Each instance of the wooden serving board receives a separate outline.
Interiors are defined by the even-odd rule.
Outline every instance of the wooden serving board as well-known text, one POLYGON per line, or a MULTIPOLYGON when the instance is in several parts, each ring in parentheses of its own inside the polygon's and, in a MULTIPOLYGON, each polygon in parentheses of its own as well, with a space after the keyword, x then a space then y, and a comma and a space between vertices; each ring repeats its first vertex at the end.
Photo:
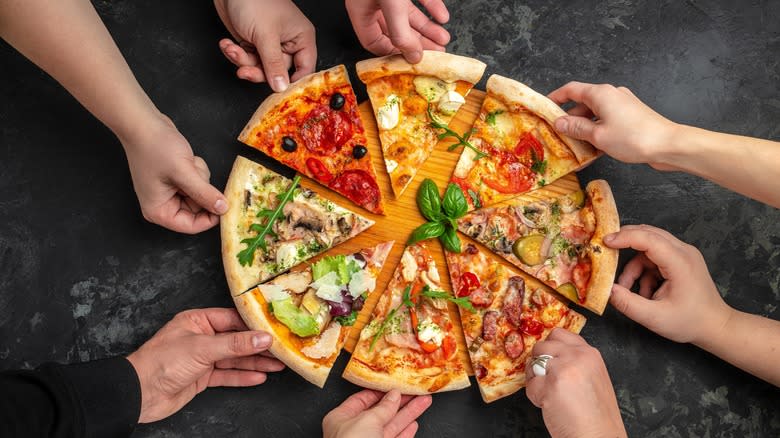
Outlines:
MULTIPOLYGON (((357 207, 349 200, 330 190, 325 190, 315 181, 302 176, 303 185, 313 189, 320 195, 375 221, 375 225, 352 239, 332 249, 328 254, 348 254, 367 247, 372 247, 382 242, 394 240, 395 244, 377 281, 377 288, 369 297, 357 320, 344 347, 347 351, 352 352, 362 328, 368 321, 374 306, 385 289, 399 261, 411 232, 425 221, 416 204, 416 194, 419 186, 426 177, 434 180, 442 193, 449 181, 453 170, 460 156, 461 150, 450 152, 446 148, 453 143, 452 139, 442 140, 399 199, 394 197, 384 162, 375 119, 370 102, 364 102, 359 106, 367 138, 367 147, 370 152, 385 206, 385 215, 375 215, 357 207)), ((478 115, 486 92, 472 89, 463 105, 450 123, 450 128, 461 133, 469 130, 478 115)), ((532 201, 558 196, 580 189, 576 175, 572 173, 548 185, 520 197, 532 201)), ((442 246, 436 238, 425 242, 432 253, 440 273, 442 287, 448 291, 452 289, 442 246)), ((457 326, 458 352, 470 375, 473 375, 457 309, 451 304, 450 309, 452 320, 457 326)), ((553 291, 537 280, 523 273, 503 259, 486 251, 497 263, 501 263, 523 276, 530 288, 542 287, 547 290, 553 291)), ((463 245, 471 240, 459 234, 463 245)), ((315 262, 319 257, 309 261, 315 262)))

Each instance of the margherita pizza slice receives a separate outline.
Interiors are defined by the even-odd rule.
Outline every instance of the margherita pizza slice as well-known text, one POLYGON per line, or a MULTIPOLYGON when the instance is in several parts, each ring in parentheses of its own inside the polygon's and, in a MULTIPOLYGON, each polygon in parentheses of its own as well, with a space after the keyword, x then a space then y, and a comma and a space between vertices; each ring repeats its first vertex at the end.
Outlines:
POLYGON ((468 298, 477 312, 460 309, 462 326, 476 378, 483 398, 488 403, 514 393, 526 385, 525 365, 535 343, 545 338, 553 328, 560 327, 578 334, 587 319, 570 309, 565 304, 541 288, 534 290, 528 289, 522 276, 494 260, 490 260, 474 244, 467 244, 462 253, 445 252, 453 287, 459 298, 468 298))
POLYGON ((243 294, 233 298, 239 312, 250 329, 268 331, 275 340, 270 348, 274 356, 313 384, 323 387, 329 373, 368 294, 373 291, 387 255, 392 247, 392 241, 349 255, 327 256, 303 270, 282 275, 243 294))
POLYGON ((618 262, 618 251, 604 246, 602 239, 604 235, 619 231, 619 219, 615 202, 608 184, 603 180, 596 180, 589 183, 584 191, 578 191, 546 201, 530 202, 511 200, 508 205, 472 211, 458 221, 459 230, 475 239, 523 270, 555 289, 567 298, 599 314, 603 313, 609 298, 618 262))
POLYGON ((239 140, 259 150, 344 196, 369 211, 379 214, 383 213, 382 199, 370 155, 366 146, 366 139, 355 96, 344 65, 309 75, 292 84, 284 92, 273 94, 262 103, 239 135, 239 140))
POLYGON ((235 161, 225 191, 230 210, 221 218, 222 257, 230 292, 235 296, 352 237, 372 226, 374 222, 341 207, 293 181, 239 155, 235 161))
POLYGON ((372 312, 371 323, 363 328, 350 361, 343 374, 344 378, 360 386, 382 391, 388 391, 394 388, 406 394, 424 394, 461 389, 470 386, 465 366, 457 353, 456 328, 450 320, 447 301, 454 299, 449 293, 441 290, 438 273, 432 256, 421 243, 406 248, 390 282, 372 312))
POLYGON ((474 123, 470 143, 485 155, 478 158, 476 150, 465 147, 452 175, 452 182, 459 184, 467 196, 471 208, 485 207, 546 185, 571 172, 580 169, 598 157, 596 149, 589 144, 555 132, 552 126, 555 119, 566 114, 557 104, 521 83, 498 75, 492 75, 487 82, 487 94, 478 117, 474 123))
POLYGON ((385 162, 395 197, 400 197, 417 172, 430 155, 438 142, 439 129, 432 125, 433 121, 446 126, 465 101, 465 97, 482 76, 486 65, 479 60, 436 51, 424 51, 421 62, 417 64, 408 64, 401 55, 395 55, 365 60, 357 63, 356 67, 359 78, 365 83, 375 114, 385 162))

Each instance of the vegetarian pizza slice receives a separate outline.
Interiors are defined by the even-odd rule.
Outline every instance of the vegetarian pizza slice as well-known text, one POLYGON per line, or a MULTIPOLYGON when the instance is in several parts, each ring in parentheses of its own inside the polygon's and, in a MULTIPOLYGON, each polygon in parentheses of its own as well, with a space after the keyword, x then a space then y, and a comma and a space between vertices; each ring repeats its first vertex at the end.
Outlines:
POLYGON ((555 132, 552 126, 555 119, 566 114, 557 104, 521 83, 498 75, 492 75, 487 82, 487 94, 469 140, 473 148, 464 148, 451 179, 462 188, 468 199, 471 208, 481 208, 506 200, 551 183, 559 178, 588 164, 599 156, 595 148, 588 143, 555 132))
POLYGON ((527 202, 518 199, 510 201, 507 205, 472 211, 458 221, 459 230, 473 238, 524 271, 532 275, 556 290, 570 300, 599 314, 603 313, 609 298, 618 262, 618 251, 604 246, 602 239, 604 235, 619 231, 620 224, 616 206, 610 187, 605 180, 594 180, 587 185, 584 191, 579 190, 565 195, 543 201, 527 202))
POLYGON ((343 64, 330 69, 311 74, 290 85, 284 92, 273 94, 262 103, 239 135, 239 140, 259 150, 344 196, 372 213, 383 214, 382 198, 369 152, 366 146, 366 139, 354 92, 350 84, 347 72, 343 64))
POLYGON ((238 295, 310 258, 351 238, 372 226, 374 222, 341 207, 310 190, 299 185, 299 177, 291 180, 239 155, 235 161, 225 189, 229 210, 221 219, 222 258, 229 287, 232 295, 238 295))
POLYGON ((465 367, 458 354, 456 327, 450 319, 447 301, 456 301, 450 293, 441 290, 439 274, 432 256, 423 244, 419 243, 406 248, 389 284, 373 310, 370 323, 363 328, 350 360, 343 374, 344 378, 360 386, 381 391, 388 391, 395 388, 406 394, 424 394, 462 389, 470 385, 465 367))
POLYGON ((362 249, 354 254, 327 256, 303 270, 282 275, 247 292, 234 297, 235 306, 250 329, 267 331, 273 336, 274 342, 270 348, 272 354, 311 383, 323 387, 330 371, 367 297, 376 287, 376 281, 394 242, 386 242, 371 248, 362 249))
POLYGON ((461 253, 445 252, 453 287, 459 299, 468 299, 476 311, 472 312, 461 307, 460 312, 464 335, 481 395, 487 403, 515 393, 526 385, 525 365, 535 343, 546 338, 554 327, 560 327, 578 334, 587 320, 542 288, 530 289, 520 274, 489 258, 473 244, 468 244, 461 253))
POLYGON ((400 54, 360 61, 356 65, 358 76, 366 85, 376 118, 385 162, 395 197, 400 197, 419 169, 428 158, 438 142, 441 127, 446 127, 465 100, 465 96, 481 78, 486 66, 480 61, 471 58, 435 51, 424 51, 422 59, 418 64, 409 64, 400 54))

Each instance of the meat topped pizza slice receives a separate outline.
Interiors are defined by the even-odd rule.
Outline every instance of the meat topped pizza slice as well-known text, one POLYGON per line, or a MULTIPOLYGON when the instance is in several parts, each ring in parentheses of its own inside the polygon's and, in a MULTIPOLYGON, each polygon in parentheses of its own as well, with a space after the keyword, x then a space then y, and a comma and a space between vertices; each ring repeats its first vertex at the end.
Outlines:
POLYGON ((272 94, 259 107, 238 137, 240 141, 259 150, 344 196, 372 213, 383 214, 382 198, 369 152, 366 146, 366 139, 355 96, 344 65, 340 65, 330 69, 311 74, 290 85, 284 92, 272 94))
POLYGON ((239 155, 235 161, 225 189, 229 210, 221 219, 222 258, 229 287, 232 295, 237 295, 260 283, 265 281, 322 252, 351 238, 372 226, 374 222, 341 207, 310 190, 299 185, 297 176, 293 181, 239 155))
POLYGON ((467 197, 471 208, 482 208, 512 198, 550 183, 571 172, 580 169, 598 157, 598 153, 592 145, 555 132, 552 126, 555 119, 566 114, 557 104, 521 83, 498 75, 492 75, 487 82, 487 94, 478 117, 474 123, 470 142, 481 154, 470 148, 464 148, 452 176, 452 182, 460 185, 467 197))
POLYGON ((462 389, 470 385, 465 366, 457 353, 456 328, 450 319, 447 302, 454 299, 450 293, 441 290, 439 276, 434 260, 424 245, 418 243, 406 248, 389 284, 373 310, 370 323, 363 328, 350 360, 343 374, 344 378, 360 386, 381 391, 388 391, 395 388, 406 394, 424 394, 462 389))
POLYGON ((481 78, 486 66, 480 61, 471 58, 435 51, 424 51, 422 59, 418 64, 410 64, 400 55, 395 55, 365 60, 357 63, 356 67, 359 78, 365 83, 375 114, 385 162, 395 197, 400 197, 417 172, 430 155, 438 142, 440 131, 433 123, 446 127, 465 100, 465 96, 481 78))
POLYGON ((303 270, 282 275, 243 294, 233 297, 237 309, 250 329, 268 331, 275 340, 270 348, 273 355, 307 380, 322 388, 329 373, 366 298, 376 288, 376 282, 393 242, 387 242, 349 255, 327 256, 303 270))
POLYGON ((461 307, 460 312, 464 335, 481 395, 486 402, 491 402, 514 393, 525 386, 525 365, 535 343, 546 338, 553 328, 560 327, 578 334, 587 320, 540 287, 534 290, 528 288, 523 277, 495 260, 491 260, 474 245, 469 243, 461 253, 445 252, 453 287, 459 298, 468 298, 477 312, 471 312, 461 307))
POLYGON ((619 231, 620 224, 616 206, 610 187, 605 180, 594 180, 587 185, 585 191, 578 191, 545 201, 529 202, 518 200, 509 201, 509 205, 483 209, 470 212, 458 221, 459 230, 483 244, 516 266, 550 286, 570 300, 599 314, 603 313, 609 298, 618 262, 618 251, 604 246, 602 239, 605 235, 619 231))

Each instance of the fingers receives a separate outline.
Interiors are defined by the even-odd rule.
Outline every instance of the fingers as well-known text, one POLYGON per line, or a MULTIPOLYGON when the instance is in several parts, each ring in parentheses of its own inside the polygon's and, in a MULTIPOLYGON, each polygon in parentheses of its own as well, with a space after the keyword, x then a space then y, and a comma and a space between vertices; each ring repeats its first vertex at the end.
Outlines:
POLYGON ((433 18, 437 22, 443 24, 449 21, 450 16, 445 4, 442 0, 420 0, 419 2, 428 12, 433 18))
POLYGON ((225 38, 220 41, 219 44, 220 49, 227 59, 238 67, 245 66, 256 66, 260 64, 260 60, 257 54, 249 51, 229 39, 225 38))
POLYGON ((191 310, 201 315, 205 316, 208 322, 216 333, 235 331, 244 331, 248 330, 246 325, 236 310, 228 308, 209 308, 205 309, 191 310))
POLYGON ((641 253, 634 257, 627 263, 619 277, 617 283, 626 288, 631 289, 633 285, 641 276, 643 272, 649 269, 655 269, 656 265, 645 256, 645 254, 641 253))
POLYGON ((267 81, 271 87, 276 92, 280 92, 286 90, 290 81, 284 59, 282 48, 282 43, 278 34, 268 33, 260 35, 254 43, 259 55, 267 81))
POLYGON ((387 25, 390 39, 394 46, 400 50, 406 60, 411 63, 418 63, 422 58, 422 44, 420 40, 416 35, 409 22, 409 3, 405 1, 386 1, 382 3, 382 9, 387 25))
POLYGON ((419 427, 419 424, 415 421, 414 421, 405 428, 402 432, 397 435, 398 438, 413 438, 415 435, 419 427))
POLYGON ((548 341, 558 341, 571 346, 574 346, 586 344, 586 343, 582 337, 576 334, 564 329, 560 328, 554 328, 550 333, 546 339, 548 341))
POLYGON ((286 367, 282 362, 277 359, 265 357, 261 355, 256 355, 247 357, 227 359, 216 362, 215 367, 219 369, 230 369, 265 372, 277 372, 282 370, 286 367))
POLYGON ((680 243, 677 239, 671 239, 665 234, 657 232, 658 229, 651 227, 639 227, 623 226, 619 232, 608 235, 603 238, 604 243, 609 247, 618 249, 631 248, 645 252, 646 257, 665 272, 668 268, 672 270, 683 267, 678 262, 681 260, 680 243))
POLYGON ((383 394, 380 392, 366 389, 354 394, 349 397, 336 408, 340 413, 350 417, 354 416, 368 409, 376 404, 381 399, 383 394))
POLYGON ((610 301, 611 305, 617 310, 634 321, 649 328, 653 327, 653 323, 656 315, 663 311, 664 304, 661 302, 647 299, 632 292, 619 284, 614 284, 612 290, 610 301))
POLYGON ((188 202, 186 197, 176 195, 170 199, 154 214, 145 214, 145 217, 152 222, 174 231, 189 234, 196 234, 211 228, 219 223, 219 216, 212 214, 205 210, 194 212, 192 202, 188 202))
POLYGON ((576 117, 581 117, 589 119, 593 119, 594 115, 590 108, 583 104, 579 103, 569 110, 567 112, 568 115, 576 117))
POLYGON ((644 298, 651 299, 659 283, 659 276, 658 272, 654 270, 650 270, 645 272, 640 279, 639 284, 639 295, 644 298))
POLYGON ((395 416, 399 409, 401 402, 401 395, 399 391, 394 389, 384 395, 380 401, 372 408, 370 410, 375 417, 380 421, 380 424, 387 424, 395 416))
POLYGON ((533 376, 532 371, 528 370, 527 374, 526 397, 538 408, 543 408, 543 391, 544 389, 546 376, 533 376), (531 373, 529 377, 529 373, 531 373))
MULTIPOLYGON (((413 398, 404 405, 385 427, 385 436, 402 436, 406 433, 408 433, 407 429, 414 424, 416 424, 415 420, 426 410, 432 405, 432 398, 429 394, 425 396, 418 396, 413 398)), ((416 432, 416 427, 413 428, 416 432)))
POLYGON ((315 71, 317 55, 316 41, 313 26, 311 32, 304 33, 299 40, 295 42, 294 46, 291 45, 289 53, 293 53, 293 61, 295 68, 295 72, 291 79, 294 82, 302 77, 315 71))
POLYGON ((554 126, 556 131, 577 139, 584 140, 594 144, 598 144, 596 138, 599 125, 595 122, 586 117, 570 116, 564 116, 555 120, 554 126))
POLYGON ((199 157, 194 157, 190 163, 179 167, 172 176, 172 180, 179 190, 185 194, 211 213, 219 215, 224 214, 229 209, 225 198, 222 193, 209 183, 207 166, 203 160, 199 157))
POLYGON ((272 338, 268 333, 259 331, 246 331, 240 332, 225 333, 215 336, 206 336, 198 338, 201 344, 197 346, 202 350, 200 352, 205 360, 210 363, 214 363, 225 360, 247 356, 254 355, 268 348, 272 343, 272 338))
POLYGON ((423 13, 418 9, 413 9, 409 16, 409 23, 413 29, 417 31, 422 38, 426 39, 435 44, 435 47, 440 48, 439 50, 443 50, 445 45, 450 42, 450 34, 441 26, 432 21, 423 13))
POLYGON ((217 369, 212 372, 209 378, 208 387, 238 387, 255 386, 264 383, 268 376, 263 372, 239 370, 227 370, 217 369))

